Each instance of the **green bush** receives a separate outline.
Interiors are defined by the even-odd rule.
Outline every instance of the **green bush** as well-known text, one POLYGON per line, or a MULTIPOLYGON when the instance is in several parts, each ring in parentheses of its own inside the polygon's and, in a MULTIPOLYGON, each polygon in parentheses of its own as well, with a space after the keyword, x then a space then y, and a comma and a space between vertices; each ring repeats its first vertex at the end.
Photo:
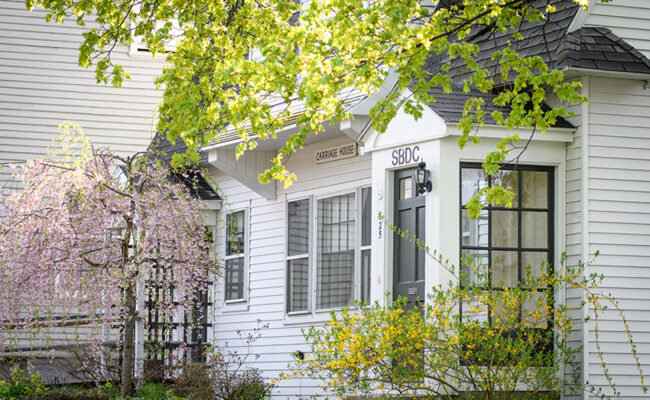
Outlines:
POLYGON ((172 389, 166 387, 160 384, 154 383, 147 383, 137 391, 137 396, 145 400, 165 400, 173 398, 172 389))
POLYGON ((27 376, 23 370, 18 369, 14 369, 11 374, 11 377, 9 381, 0 381, 0 400, 10 400, 19 399, 27 395, 44 393, 46 389, 43 385, 40 375, 38 372, 31 375, 32 376, 27 376))

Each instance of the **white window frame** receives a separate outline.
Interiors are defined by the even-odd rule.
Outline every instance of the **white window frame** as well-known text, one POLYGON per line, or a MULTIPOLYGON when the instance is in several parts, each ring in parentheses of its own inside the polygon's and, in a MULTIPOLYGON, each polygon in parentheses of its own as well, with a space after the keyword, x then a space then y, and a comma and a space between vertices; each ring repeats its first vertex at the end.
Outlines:
MULTIPOLYGON (((152 55, 147 46, 143 42, 143 36, 134 36, 132 41, 129 46, 129 51, 128 53, 130 57, 141 58, 151 58, 152 55)), ((183 34, 183 33, 177 20, 173 18, 172 22, 172 26, 171 30, 173 38, 169 40, 165 43, 165 47, 166 53, 162 56, 166 56, 166 54, 175 52, 178 44, 179 39, 183 34)), ((130 25, 131 29, 135 29, 135 24, 132 21, 130 25)), ((157 28, 163 25, 157 22, 156 27, 157 28)))
POLYGON ((224 213, 224 242, 222 247, 224 256, 224 265, 223 294, 223 304, 227 306, 236 304, 247 303, 249 298, 248 293, 249 281, 248 277, 249 263, 250 233, 250 211, 248 207, 233 209, 224 213), (243 282, 242 281, 243 289, 242 298, 232 299, 226 299, 227 296, 226 265, 227 260, 242 258, 244 263, 242 276, 243 282), (228 216, 238 212, 243 212, 244 228, 243 226, 244 240, 243 239, 244 246, 243 253, 240 253, 232 255, 227 255, 228 237, 228 216))
POLYGON ((314 264, 313 250, 314 236, 313 227, 315 223, 314 196, 305 196, 292 199, 286 201, 285 224, 285 267, 285 305, 284 310, 287 315, 301 315, 310 314, 313 306, 313 298, 311 289, 313 286, 313 273, 312 269, 314 264), (302 200, 307 200, 309 205, 308 220, 308 230, 309 234, 308 243, 308 252, 304 254, 289 256, 289 221, 288 217, 289 211, 288 204, 302 200), (306 310, 288 311, 289 305, 289 292, 291 283, 289 281, 289 261, 303 258, 307 258, 308 262, 308 280, 307 287, 308 297, 306 310))
MULTIPOLYGON (((357 241, 357 253, 358 260, 356 261, 358 266, 356 270, 359 278, 355 278, 355 283, 358 287, 355 291, 355 300, 363 300, 361 291, 363 286, 362 261, 362 255, 363 251, 369 250, 371 254, 370 253, 369 278, 372 267, 372 190, 372 185, 363 185, 358 189, 357 201, 358 213, 359 217, 357 223, 358 240, 357 241), (362 244, 363 236, 363 189, 370 189, 370 226, 369 230, 370 240, 370 244, 366 245, 362 244)), ((368 303, 371 303, 372 294, 371 292, 372 282, 373 281, 369 280, 368 295, 368 303)))
POLYGON ((326 308, 316 308, 317 300, 317 284, 316 280, 318 265, 317 243, 318 239, 318 200, 325 199, 354 193, 356 206, 354 262, 353 281, 353 297, 355 302, 360 299, 361 291, 361 251, 371 249, 372 245, 361 246, 362 240, 362 189, 372 187, 368 183, 351 188, 308 196, 288 197, 285 203, 285 253, 284 266, 285 274, 284 309, 287 320, 297 320, 297 323, 307 322, 299 320, 299 316, 308 317, 310 322, 314 316, 321 316, 328 319, 330 310, 340 310, 342 307, 326 308), (305 199, 309 200, 309 219, 310 223, 309 230, 309 251, 307 255, 309 261, 308 292, 308 306, 306 310, 294 311, 289 311, 288 294, 290 289, 289 274, 289 260, 305 258, 305 254, 289 256, 288 241, 289 237, 288 224, 288 204, 305 199))

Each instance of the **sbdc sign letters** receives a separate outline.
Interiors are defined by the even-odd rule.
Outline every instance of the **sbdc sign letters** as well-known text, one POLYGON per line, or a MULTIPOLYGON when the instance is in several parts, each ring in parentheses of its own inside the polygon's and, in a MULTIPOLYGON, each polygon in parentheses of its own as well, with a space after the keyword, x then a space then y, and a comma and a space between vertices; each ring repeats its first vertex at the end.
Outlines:
POLYGON ((397 166, 409 164, 414 163, 421 161, 420 151, 419 146, 413 146, 405 147, 393 150, 391 154, 392 158, 392 165, 397 166))

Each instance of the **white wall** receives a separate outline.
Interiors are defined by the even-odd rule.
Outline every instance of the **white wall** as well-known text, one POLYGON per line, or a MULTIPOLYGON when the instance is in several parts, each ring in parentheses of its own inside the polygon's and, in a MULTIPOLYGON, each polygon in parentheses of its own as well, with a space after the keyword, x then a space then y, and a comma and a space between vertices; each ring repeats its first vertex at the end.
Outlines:
MULTIPOLYGON (((96 84, 93 68, 86 70, 77 65, 78 49, 83 29, 69 19, 63 24, 45 23, 46 11, 36 10, 30 13, 22 0, 0 1, 0 162, 13 162, 45 156, 52 139, 58 136, 58 124, 70 119, 81 125, 97 146, 109 146, 118 153, 126 154, 146 149, 152 136, 155 123, 154 110, 161 98, 161 91, 156 90, 152 79, 161 72, 162 59, 153 60, 146 56, 136 58, 129 56, 127 47, 117 47, 112 54, 115 61, 124 65, 131 74, 132 80, 125 82, 122 88, 96 84)), ((7 185, 8 176, 0 174, 0 186, 7 185)))
MULTIPOLYGON (((603 292, 614 294, 629 321, 644 372, 650 371, 650 91, 645 89, 643 81, 593 78, 589 79, 588 188, 588 225, 589 253, 601 252, 590 271, 606 275, 603 287, 603 292)), ((609 369, 625 399, 642 398, 639 379, 620 319, 612 309, 602 317, 600 325, 600 341, 609 369)), ((592 322, 589 349, 589 363, 590 381, 596 384, 604 384, 605 380, 597 357, 594 339, 594 326, 592 322)))
MULTIPOLYGON (((248 301, 243 303, 223 304, 223 279, 216 284, 215 293, 214 343, 222 347, 227 341, 231 349, 246 351, 236 332, 239 328, 245 336, 249 331, 264 324, 270 325, 261 331, 261 339, 254 343, 253 352, 262 355, 254 364, 268 378, 277 377, 287 366, 292 359, 291 354, 297 350, 305 351, 309 350, 301 333, 301 328, 309 326, 313 320, 326 321, 329 317, 329 312, 320 312, 313 317, 285 316, 285 269, 286 203, 287 199, 312 195, 316 196, 348 190, 370 184, 371 171, 370 156, 361 156, 320 164, 314 164, 313 151, 352 142, 350 138, 342 138, 307 146, 290 157, 286 168, 299 177, 293 185, 285 189, 278 187, 277 201, 269 201, 217 170, 211 170, 225 199, 221 221, 227 212, 248 207, 250 211, 248 280, 249 284, 247 291, 248 301)), ((281 382, 275 392, 283 394, 277 398, 289 396, 307 396, 318 391, 318 383, 306 380, 281 382)), ((224 255, 224 228, 222 221, 217 233, 217 250, 224 255)))

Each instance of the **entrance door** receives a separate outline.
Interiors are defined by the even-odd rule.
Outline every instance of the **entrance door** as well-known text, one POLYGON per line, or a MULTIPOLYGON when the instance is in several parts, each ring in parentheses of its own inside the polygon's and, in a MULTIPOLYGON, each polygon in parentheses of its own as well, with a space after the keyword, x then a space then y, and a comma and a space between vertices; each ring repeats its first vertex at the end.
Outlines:
POLYGON ((425 253, 419 249, 413 242, 414 234, 421 242, 425 241, 425 195, 418 195, 417 186, 413 175, 414 169, 396 171, 394 186, 394 224, 403 232, 408 230, 408 238, 402 238, 395 232, 394 237, 393 284, 393 295, 395 300, 400 296, 408 299, 407 307, 410 308, 423 303, 425 295, 424 286, 424 275, 425 253))

